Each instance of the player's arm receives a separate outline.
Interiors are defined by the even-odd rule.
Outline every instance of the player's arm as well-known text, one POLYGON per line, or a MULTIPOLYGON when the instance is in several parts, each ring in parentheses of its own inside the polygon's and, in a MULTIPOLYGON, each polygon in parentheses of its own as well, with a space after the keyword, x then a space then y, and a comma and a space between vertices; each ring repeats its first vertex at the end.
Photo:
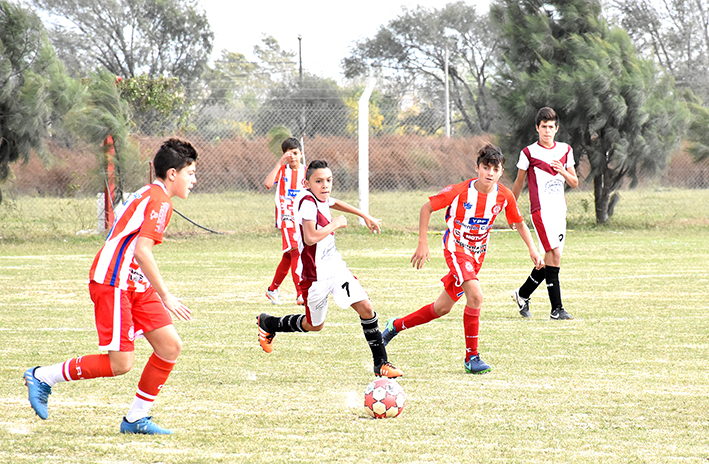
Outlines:
POLYGON ((421 207, 419 221, 419 238, 417 248, 411 259, 412 266, 420 270, 426 262, 430 261, 430 252, 427 240, 427 235, 430 218, 433 212, 433 207, 430 201, 428 201, 421 207))
POLYGON ((316 228, 316 221, 304 219, 302 223, 303 227, 303 241, 306 245, 311 246, 316 244, 336 230, 347 226, 347 220, 345 216, 339 216, 334 218, 328 225, 319 229, 316 228))
POLYGON ((558 173, 562 175, 565 179, 567 184, 572 188, 576 188, 579 182, 574 166, 570 166, 565 168, 559 160, 555 160, 551 162, 551 167, 558 173))
POLYGON ((334 198, 334 203, 331 208, 339 211, 356 215, 360 217, 364 220, 366 225, 369 229, 371 234, 373 232, 381 233, 381 219, 377 219, 363 212, 357 208, 345 202, 335 199, 334 198))
POLYGON ((524 221, 520 222, 511 224, 513 229, 517 230, 518 233, 524 242, 527 246, 532 260, 534 264, 536 269, 540 269, 544 266, 544 262, 543 258, 539 253, 536 248, 531 234, 529 230, 524 221))
POLYGON ((191 311, 179 300, 169 292, 159 270, 152 251, 155 244, 153 239, 139 236, 136 242, 134 257, 144 274, 160 297, 164 306, 179 319, 186 320, 191 320, 191 311))
POLYGON ((516 201, 518 200, 521 192, 524 186, 524 184, 527 174, 527 170, 518 169, 516 180, 515 180, 512 191, 516 201))
POLYGON ((285 152, 279 161, 269 174, 266 177, 264 181, 264 185, 268 190, 274 185, 277 175, 281 167, 282 166, 287 163, 288 159, 288 152, 285 152))

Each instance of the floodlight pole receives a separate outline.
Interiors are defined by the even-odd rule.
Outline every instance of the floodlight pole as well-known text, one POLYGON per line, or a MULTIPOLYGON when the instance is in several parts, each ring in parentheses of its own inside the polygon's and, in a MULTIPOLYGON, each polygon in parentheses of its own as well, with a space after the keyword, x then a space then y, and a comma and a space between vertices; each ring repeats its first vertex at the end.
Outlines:
POLYGON ((444 66, 445 76, 444 75, 445 83, 445 125, 446 137, 450 138, 451 133, 450 120, 450 114, 449 91, 449 57, 448 42, 446 39, 445 44, 445 62, 444 66))
POLYGON ((304 105, 305 105, 303 93, 303 77, 302 54, 302 35, 298 34, 299 48, 299 75, 300 87, 301 103, 300 126, 300 132, 301 146, 304 152, 304 148, 305 122, 305 116, 304 105))

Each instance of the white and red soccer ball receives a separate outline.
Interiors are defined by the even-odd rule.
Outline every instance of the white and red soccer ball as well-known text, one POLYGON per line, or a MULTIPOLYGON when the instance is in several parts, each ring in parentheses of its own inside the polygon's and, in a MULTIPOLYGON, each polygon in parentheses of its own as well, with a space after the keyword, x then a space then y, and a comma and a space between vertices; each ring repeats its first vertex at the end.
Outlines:
POLYGON ((405 405, 405 395, 401 386, 394 380, 386 378, 380 378, 370 383, 366 388, 364 394, 364 402, 365 410, 371 417, 380 419, 396 417, 400 415, 405 405))

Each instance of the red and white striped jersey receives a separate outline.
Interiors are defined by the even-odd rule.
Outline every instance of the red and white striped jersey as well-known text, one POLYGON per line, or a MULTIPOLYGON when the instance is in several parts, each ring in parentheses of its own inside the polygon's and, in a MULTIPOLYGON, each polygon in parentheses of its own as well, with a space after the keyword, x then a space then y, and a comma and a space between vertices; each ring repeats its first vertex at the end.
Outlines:
POLYGON ((573 150, 568 144, 561 142, 555 142, 553 147, 547 149, 537 142, 526 147, 521 151, 517 165, 518 169, 527 171, 530 202, 530 212, 534 213, 541 209, 557 211, 565 215, 567 207, 564 191, 565 185, 565 178, 551 167, 551 162, 558 159, 565 168, 575 165, 573 150))
POLYGON ((159 181, 145 186, 130 196, 128 200, 115 211, 115 221, 102 248, 94 259, 90 272, 90 279, 98 283, 113 286, 125 290, 143 292, 151 285, 134 259, 134 252, 138 237, 147 237, 158 243, 162 242, 165 230, 170 220, 173 209, 171 200, 163 183, 159 181))
POLYGON ((335 270, 347 266, 335 245, 335 236, 334 232, 313 245, 305 245, 303 238, 303 220, 315 221, 317 231, 326 226, 333 220, 330 208, 336 201, 331 197, 326 201, 320 201, 308 190, 304 190, 296 201, 296 222, 298 226, 298 243, 300 255, 296 271, 301 280, 317 281, 335 275, 335 270))
POLYGON ((286 164, 281 166, 276 176, 274 183, 277 187, 275 195, 276 214, 275 227, 280 229, 296 227, 294 220, 294 199, 304 188, 305 172, 304 168, 296 170, 291 169, 289 165, 286 164))
POLYGON ((503 185, 496 184, 492 192, 488 194, 481 193, 475 188, 476 178, 461 183, 448 186, 435 195, 429 198, 434 211, 448 207, 445 218, 448 227, 443 237, 443 248, 452 253, 463 253, 473 256, 477 262, 482 263, 486 253, 490 231, 497 216, 504 208, 508 224, 518 223, 523 221, 512 192, 503 185))

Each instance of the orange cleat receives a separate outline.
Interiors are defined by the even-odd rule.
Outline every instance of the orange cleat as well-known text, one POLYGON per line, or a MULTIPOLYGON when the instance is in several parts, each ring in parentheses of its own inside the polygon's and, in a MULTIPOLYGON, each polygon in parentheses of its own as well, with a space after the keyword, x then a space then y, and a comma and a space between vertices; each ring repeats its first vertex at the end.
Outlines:
POLYGON ((374 367, 374 372, 377 377, 397 378, 403 376, 403 371, 397 368, 390 362, 384 362, 382 365, 374 367))
POLYGON ((271 353, 273 350, 273 340, 276 334, 275 333, 271 333, 265 330, 261 322, 262 318, 270 317, 267 313, 262 313, 257 316, 257 323, 259 330, 258 338, 261 348, 267 353, 271 353))

